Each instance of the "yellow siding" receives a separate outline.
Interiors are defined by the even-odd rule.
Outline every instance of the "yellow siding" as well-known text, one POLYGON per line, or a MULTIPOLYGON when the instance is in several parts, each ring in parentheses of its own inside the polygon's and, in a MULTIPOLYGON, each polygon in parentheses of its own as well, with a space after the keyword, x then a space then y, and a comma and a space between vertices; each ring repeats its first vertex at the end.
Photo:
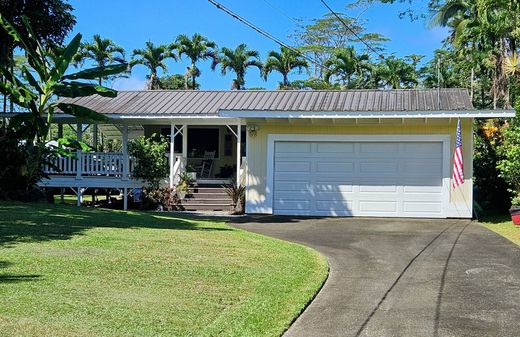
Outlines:
MULTIPOLYGON (((402 121, 394 120, 387 121, 380 125, 378 120, 367 120, 357 125, 352 122, 345 121, 343 126, 335 124, 330 120, 319 122, 319 125, 311 124, 311 121, 300 121, 290 124, 286 121, 264 123, 252 121, 247 124, 256 124, 258 128, 257 136, 249 136, 248 153, 248 189, 247 200, 253 204, 263 203, 266 197, 267 151, 267 134, 317 134, 340 135, 451 135, 451 151, 453 156, 457 119, 431 119, 426 121, 422 118, 402 121)), ((456 209, 460 204, 471 209, 472 197, 472 177, 473 173, 472 162, 472 119, 463 119, 462 124, 464 160, 465 172, 465 182, 460 189, 452 192, 450 198, 452 205, 456 209)), ((452 166, 450 157, 450 171, 452 166)))

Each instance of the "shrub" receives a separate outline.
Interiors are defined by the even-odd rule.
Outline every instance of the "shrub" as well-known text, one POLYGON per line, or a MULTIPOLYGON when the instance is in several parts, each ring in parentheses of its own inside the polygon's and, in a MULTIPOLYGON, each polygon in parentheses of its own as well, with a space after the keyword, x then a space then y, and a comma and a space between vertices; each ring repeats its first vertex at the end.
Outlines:
POLYGON ((166 188, 159 188, 152 190, 143 189, 143 208, 150 210, 166 210, 168 211, 177 210, 180 204, 176 189, 174 188, 164 187, 166 188))
POLYGON ((168 144, 164 137, 153 134, 152 137, 148 138, 141 136, 129 142, 129 154, 134 158, 135 162, 134 168, 132 173, 135 178, 144 180, 150 189, 157 190, 159 187, 161 180, 167 177, 169 173, 168 159, 165 154, 168 149, 168 144))
POLYGON ((232 199, 234 210, 233 209, 233 214, 243 214, 244 212, 245 200, 245 186, 234 184, 232 185, 224 188, 225 191, 228 196, 232 199))
POLYGON ((517 202, 520 198, 520 115, 519 111, 520 109, 520 103, 517 106, 517 114, 516 118, 512 118, 504 129, 503 133, 504 139, 499 148, 499 152, 502 158, 498 163, 497 166, 500 172, 500 176, 509 184, 510 190, 512 193, 512 201, 517 202))

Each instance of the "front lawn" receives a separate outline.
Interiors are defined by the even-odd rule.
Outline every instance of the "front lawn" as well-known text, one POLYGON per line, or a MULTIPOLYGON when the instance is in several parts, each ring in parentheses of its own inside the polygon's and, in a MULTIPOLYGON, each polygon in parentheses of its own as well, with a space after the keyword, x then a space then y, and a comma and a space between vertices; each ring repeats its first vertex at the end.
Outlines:
POLYGON ((318 290, 326 277, 328 268, 325 259, 314 251, 304 247, 232 228, 222 222, 207 221, 168 214, 89 209, 66 205, 0 203, 0 336, 279 336, 289 325, 318 290))
POLYGON ((520 245, 520 227, 513 224, 511 220, 511 216, 508 214, 500 214, 502 215, 497 215, 486 217, 481 221, 482 225, 491 230, 503 236, 518 245, 520 245))

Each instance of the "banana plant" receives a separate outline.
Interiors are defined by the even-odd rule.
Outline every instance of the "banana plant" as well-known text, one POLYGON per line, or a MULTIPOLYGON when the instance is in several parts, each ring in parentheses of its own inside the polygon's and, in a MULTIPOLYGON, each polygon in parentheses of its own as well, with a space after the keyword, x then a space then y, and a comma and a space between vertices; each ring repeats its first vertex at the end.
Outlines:
POLYGON ((118 74, 129 68, 127 64, 110 65, 83 70, 67 75, 67 71, 79 49, 82 36, 78 33, 65 47, 52 50, 44 48, 39 42, 26 18, 22 18, 28 37, 24 38, 0 13, 0 25, 23 49, 27 58, 27 65, 22 65, 18 76, 5 67, 0 66, 0 74, 5 79, 0 85, 0 92, 4 94, 14 103, 28 112, 18 114, 9 121, 10 128, 18 133, 20 138, 30 143, 40 143, 44 142, 48 134, 54 115, 58 111, 75 116, 81 120, 92 121, 106 121, 107 117, 89 108, 71 103, 60 102, 60 98, 71 98, 89 96, 95 94, 106 97, 117 97, 117 91, 88 81, 99 79, 97 78, 118 74))

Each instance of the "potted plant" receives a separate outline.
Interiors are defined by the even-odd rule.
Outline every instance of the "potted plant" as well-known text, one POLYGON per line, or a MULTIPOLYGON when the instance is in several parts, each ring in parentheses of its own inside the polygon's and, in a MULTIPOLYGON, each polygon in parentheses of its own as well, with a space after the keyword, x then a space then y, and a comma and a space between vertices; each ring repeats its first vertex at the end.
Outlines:
POLYGON ((520 226, 520 196, 516 196, 518 197, 514 197, 511 202, 512 204, 511 209, 510 207, 510 212, 512 220, 512 222, 516 225, 520 226))
POLYGON ((197 177, 196 169, 191 165, 188 165, 186 170, 188 175, 189 175, 192 182, 195 181, 196 181, 197 177))
POLYGON ((176 187, 177 193, 179 199, 185 199, 186 195, 188 194, 190 185, 192 184, 193 180, 188 172, 185 172, 181 173, 179 178, 179 182, 176 187))

